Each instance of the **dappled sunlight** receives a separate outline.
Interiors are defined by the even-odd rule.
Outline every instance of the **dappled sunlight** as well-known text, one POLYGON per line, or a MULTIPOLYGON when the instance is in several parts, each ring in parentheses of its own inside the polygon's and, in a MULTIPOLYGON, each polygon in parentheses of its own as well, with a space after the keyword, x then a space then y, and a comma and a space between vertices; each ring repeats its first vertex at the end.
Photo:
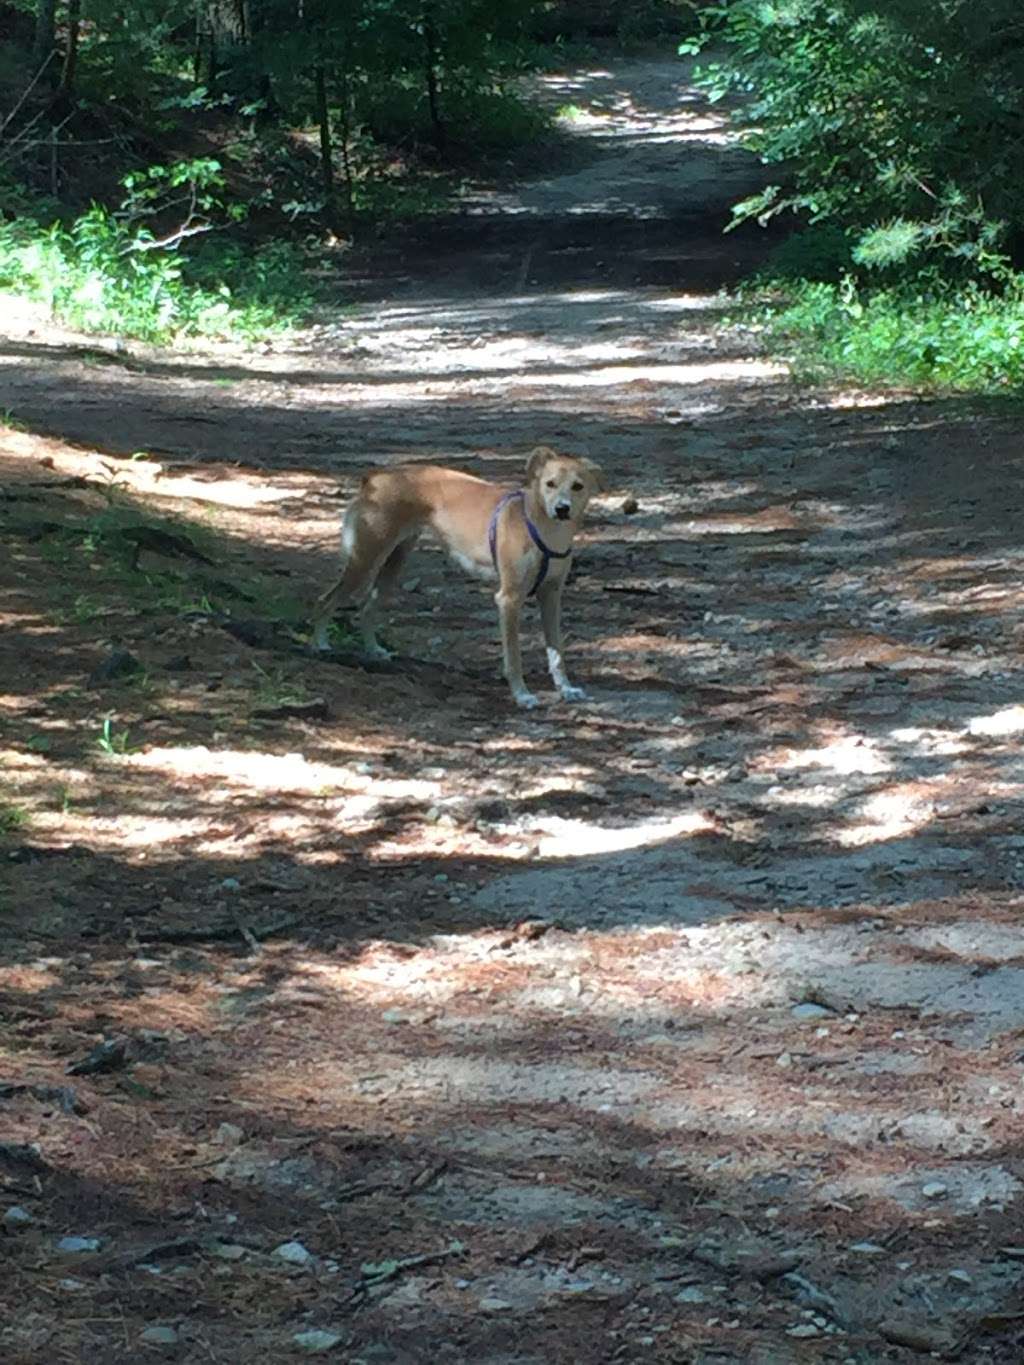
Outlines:
POLYGON ((928 826, 934 818, 935 802, 941 790, 938 784, 902 783, 873 793, 860 803, 857 821, 836 829, 836 840, 842 847, 860 847, 877 841, 905 837, 928 826))
POLYGON ((768 755, 761 761, 765 766, 780 769, 825 768, 839 775, 881 773, 891 769, 892 764, 879 750, 879 744, 863 735, 844 733, 829 739, 819 746, 803 750, 788 751, 774 760, 768 755))
POLYGON ((537 855, 544 858, 582 857, 640 848, 666 840, 715 829, 715 822, 702 812, 693 811, 672 819, 659 818, 625 828, 620 828, 550 817, 535 824, 534 831, 541 834, 537 847, 537 855))
POLYGON ((967 733, 973 736, 984 736, 1001 737, 1015 735, 1024 732, 1024 705, 1015 704, 1001 709, 987 715, 974 716, 967 725, 967 733))

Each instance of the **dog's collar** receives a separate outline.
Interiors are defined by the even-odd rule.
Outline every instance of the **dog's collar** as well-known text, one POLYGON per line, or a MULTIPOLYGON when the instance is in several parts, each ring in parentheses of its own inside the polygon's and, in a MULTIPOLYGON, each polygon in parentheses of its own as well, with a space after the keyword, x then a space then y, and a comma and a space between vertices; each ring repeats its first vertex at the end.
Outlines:
POLYGON ((496 505, 490 520, 488 531, 488 539, 492 561, 496 571, 498 567, 496 542, 499 516, 507 505, 516 499, 522 504, 525 523, 530 537, 542 556, 540 569, 529 595, 534 596, 545 580, 551 560, 568 558, 572 552, 572 547, 562 552, 553 551, 546 544, 526 511, 524 490, 515 490, 502 496, 496 505))

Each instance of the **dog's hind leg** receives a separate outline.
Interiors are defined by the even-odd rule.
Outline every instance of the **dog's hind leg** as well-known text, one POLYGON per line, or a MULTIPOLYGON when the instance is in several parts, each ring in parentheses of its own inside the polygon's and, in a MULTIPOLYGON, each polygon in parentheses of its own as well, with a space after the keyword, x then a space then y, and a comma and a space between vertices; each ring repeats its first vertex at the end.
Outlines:
POLYGON ((376 631, 380 609, 388 604, 394 594, 417 537, 413 534, 393 547, 376 574, 374 585, 361 607, 358 618, 362 642, 365 650, 372 657, 388 658, 388 652, 377 642, 376 631))
POLYGON ((361 605, 374 595, 378 576, 396 547, 394 537, 375 527, 373 516, 358 497, 346 512, 342 525, 341 544, 344 566, 338 581, 318 598, 313 611, 313 644, 316 649, 327 652, 330 648, 327 632, 331 621, 341 608, 361 605))

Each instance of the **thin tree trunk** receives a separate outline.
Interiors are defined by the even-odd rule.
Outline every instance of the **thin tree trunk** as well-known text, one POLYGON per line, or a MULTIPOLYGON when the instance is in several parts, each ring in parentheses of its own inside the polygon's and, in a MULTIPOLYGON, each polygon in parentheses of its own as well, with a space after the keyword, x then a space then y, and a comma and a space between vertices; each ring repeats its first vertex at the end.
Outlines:
POLYGON ((202 51, 203 29, 202 25, 203 11, 203 0, 195 0, 194 44, 193 51, 193 85, 197 86, 201 83, 202 71, 202 51))
POLYGON ((443 153, 446 148, 446 132, 440 109, 438 83, 438 50, 437 33, 433 3, 426 3, 423 10, 423 28, 425 48, 425 72, 429 111, 433 130, 433 139, 438 151, 443 153))
POLYGON ((38 0, 33 50, 33 60, 37 68, 48 60, 55 48, 55 22, 56 0, 38 0))
POLYGON ((67 21, 67 42, 64 57, 60 86, 61 97, 70 104, 73 99, 77 67, 81 20, 81 0, 68 0, 67 21))
POLYGON ((351 126, 350 82, 348 66, 348 53, 347 48, 343 59, 344 65, 342 74, 340 115, 341 153, 344 183, 345 215, 350 231, 352 227, 354 205, 354 180, 350 152, 351 126))
POLYGON ((315 68, 315 84, 316 114, 319 126, 319 135, 321 170, 321 177, 325 198, 327 219, 333 224, 335 216, 335 188, 333 158, 333 148, 328 105, 326 73, 324 63, 320 59, 315 68))

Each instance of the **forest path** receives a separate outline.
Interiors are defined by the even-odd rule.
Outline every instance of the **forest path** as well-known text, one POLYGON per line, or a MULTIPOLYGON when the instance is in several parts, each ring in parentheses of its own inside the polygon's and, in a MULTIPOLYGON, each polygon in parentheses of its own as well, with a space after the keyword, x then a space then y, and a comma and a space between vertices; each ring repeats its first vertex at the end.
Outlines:
MULTIPOLYGON (((144 1129, 112 1077, 86 1078, 92 1139, 70 1114, 42 1121, 31 1095, 11 1105, 19 1133, 61 1169, 46 1214, 54 1230, 98 1232, 117 1255, 174 1209, 218 1272, 181 1250, 176 1272, 80 1272, 119 1315, 109 1343, 100 1310, 76 1326, 16 1314, 0 1330, 10 1358, 120 1358, 120 1335, 173 1316, 179 1360, 299 1359, 301 1330, 334 1332, 345 1360, 498 1365, 631 1361, 752 1364, 1021 1359, 1021 1034, 1024 1024, 1020 514, 1024 473, 1014 421, 995 405, 797 388, 758 354, 756 334, 725 322, 724 285, 762 250, 755 235, 721 238, 726 205, 762 176, 677 63, 624 63, 537 82, 590 150, 568 169, 520 186, 470 190, 459 214, 350 259, 339 308, 287 348, 259 356, 84 355, 77 341, 12 329, 0 356, 6 403, 36 436, 3 431, 5 487, 43 447, 59 473, 114 474, 142 502, 205 518, 239 580, 257 564, 307 598, 332 570, 338 503, 366 466, 434 458, 511 480, 537 443, 578 451, 604 465, 613 491, 595 505, 566 605, 572 670, 594 700, 571 708, 547 692, 535 639, 526 655, 543 707, 517 714, 499 681, 491 596, 425 549, 393 614, 393 638, 416 663, 386 674, 264 650, 195 609, 159 629, 127 614, 17 629, 7 648, 14 717, 44 728, 37 702, 108 631, 159 671, 178 662, 159 701, 112 694, 139 750, 98 765, 57 725, 47 754, 16 743, 7 773, 29 805, 56 780, 81 784, 81 802, 41 813, 18 872, 28 914, 8 949, 7 991, 66 1012, 65 1031, 163 1029, 165 1051, 145 1071, 144 1129), (252 956, 202 938, 203 923, 256 925, 268 911, 291 919, 252 956), (253 710, 252 672, 323 701, 325 718, 253 710), (292 1237, 316 1258, 292 1272, 271 1251, 292 1237), (420 1254, 435 1258, 373 1279, 358 1268, 420 1254), (61 958, 49 940, 75 945, 87 924, 89 952, 61 958)), ((29 621, 38 575, 18 562, 11 620, 29 621)), ((46 1039, 29 1012, 22 1050, 46 1039)), ((39 1277, 41 1245, 18 1241, 39 1277)))

